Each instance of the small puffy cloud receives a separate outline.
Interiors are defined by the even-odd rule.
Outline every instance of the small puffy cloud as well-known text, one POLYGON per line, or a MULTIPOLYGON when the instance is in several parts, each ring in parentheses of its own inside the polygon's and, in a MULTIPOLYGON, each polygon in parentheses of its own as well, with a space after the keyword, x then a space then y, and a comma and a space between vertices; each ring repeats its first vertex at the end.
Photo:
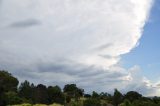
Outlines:
POLYGON ((127 91, 131 90, 133 91, 137 91, 146 96, 155 96, 155 95, 159 96, 160 95, 159 88, 158 90, 157 85, 155 88, 155 83, 152 83, 150 80, 143 76, 142 71, 139 66, 135 66, 129 69, 128 70, 129 73, 128 74, 130 79, 126 84, 123 90, 124 91, 128 90, 127 91))
MULTIPOLYGON (((40 0, 36 1, 32 0, 3 0, 3 3, 0 8, 0 59, 0 68, 8 70, 18 77, 21 81, 26 79, 36 83, 55 84, 62 85, 66 83, 77 83, 78 85, 83 87, 88 91, 92 89, 99 91, 110 91, 114 88, 124 89, 123 88, 122 84, 129 89, 134 85, 137 77, 141 80, 142 76, 138 76, 134 77, 134 73, 128 73, 128 70, 118 65, 122 55, 130 52, 133 48, 137 46, 139 40, 142 34, 143 28, 149 14, 150 7, 152 6, 152 0, 96 0, 40 0)), ((146 88, 147 83, 142 81, 138 85, 146 88)))

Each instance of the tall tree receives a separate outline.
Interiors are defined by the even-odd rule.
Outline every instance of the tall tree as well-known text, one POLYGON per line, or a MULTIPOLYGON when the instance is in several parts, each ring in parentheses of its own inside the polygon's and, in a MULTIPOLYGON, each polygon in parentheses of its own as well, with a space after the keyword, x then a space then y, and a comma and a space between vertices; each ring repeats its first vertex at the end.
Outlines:
POLYGON ((48 92, 49 99, 49 103, 58 103, 63 104, 64 102, 64 98, 60 87, 58 86, 49 86, 47 90, 48 92))
POLYGON ((63 90, 64 92, 65 93, 69 96, 73 98, 74 96, 75 98, 75 93, 77 89, 76 84, 69 84, 65 85, 63 90))
POLYGON ((115 89, 113 97, 113 105, 116 106, 118 106, 121 102, 122 104, 123 99, 123 95, 119 92, 121 91, 119 91, 116 89, 115 89))
POLYGON ((20 98, 16 92, 12 91, 9 91, 5 93, 5 98, 4 96, 5 100, 5 101, 7 105, 12 105, 21 104, 22 103, 22 99, 20 98))
POLYGON ((35 89, 34 84, 30 84, 26 79, 23 83, 22 82, 19 88, 19 95, 22 99, 23 97, 26 103, 27 102, 33 103, 33 99, 34 87, 35 89))
POLYGON ((47 89, 45 85, 40 84, 36 86, 38 87, 35 88, 34 98, 35 102, 36 103, 49 104, 48 97, 47 89))
POLYGON ((74 98, 77 100, 82 96, 83 96, 84 92, 84 90, 77 87, 76 84, 69 84, 65 85, 63 90, 65 94, 66 93, 69 97, 74 98))
POLYGON ((99 98, 100 97, 98 93, 94 91, 92 93, 92 97, 95 98, 99 98))
POLYGON ((0 85, 2 89, 3 87, 4 91, 4 92, 13 91, 17 92, 15 91, 17 91, 17 86, 19 82, 17 78, 13 77, 11 74, 6 71, 2 70, 0 70, 0 85))
POLYGON ((5 106, 6 104, 6 102, 4 98, 4 90, 2 86, 0 84, 0 106, 5 106))

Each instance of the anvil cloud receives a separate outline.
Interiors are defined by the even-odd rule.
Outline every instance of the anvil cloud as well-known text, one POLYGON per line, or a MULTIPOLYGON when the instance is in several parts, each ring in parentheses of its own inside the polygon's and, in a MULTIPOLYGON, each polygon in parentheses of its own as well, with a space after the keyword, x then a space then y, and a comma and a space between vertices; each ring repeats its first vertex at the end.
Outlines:
MULTIPOLYGON (((0 0, 0 68, 8 70, 22 80, 26 79, 36 83, 55 84, 76 83, 80 86, 85 87, 89 91, 91 87, 96 90, 110 90, 114 88, 124 89, 120 86, 123 82, 124 87, 128 87, 131 91, 130 85, 134 85, 134 76, 120 65, 119 66, 121 55, 128 53, 135 47, 138 45, 138 42, 142 34, 143 28, 148 17, 150 9, 152 5, 153 0, 76 0, 7 0, 0 0)), ((143 81, 139 83, 142 87, 148 87, 143 81)), ((145 90, 152 89, 154 88, 149 88, 145 90)))

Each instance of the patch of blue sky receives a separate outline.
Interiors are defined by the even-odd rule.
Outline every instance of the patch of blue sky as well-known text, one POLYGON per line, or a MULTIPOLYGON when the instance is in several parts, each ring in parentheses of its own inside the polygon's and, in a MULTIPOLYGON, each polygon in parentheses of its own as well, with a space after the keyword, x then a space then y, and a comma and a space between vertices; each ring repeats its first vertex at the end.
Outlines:
POLYGON ((122 57, 122 62, 125 68, 129 68, 135 65, 136 65, 140 66, 143 72, 144 76, 145 76, 152 81, 155 82, 160 80, 160 0, 155 0, 155 2, 152 8, 149 19, 144 28, 143 35, 139 42, 140 42, 140 45, 134 49, 129 53, 123 56, 122 57))

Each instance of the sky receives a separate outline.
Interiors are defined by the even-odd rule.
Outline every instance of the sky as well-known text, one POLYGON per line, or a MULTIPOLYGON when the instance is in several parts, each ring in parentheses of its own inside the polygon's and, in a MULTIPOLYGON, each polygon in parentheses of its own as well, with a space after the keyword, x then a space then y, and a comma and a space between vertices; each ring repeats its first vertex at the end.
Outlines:
POLYGON ((160 27, 160 7, 160 1, 158 0, 156 0, 154 3, 153 7, 152 7, 148 21, 144 27, 143 35, 142 36, 139 42, 140 43, 138 47, 134 49, 129 53, 123 56, 122 60, 124 63, 124 67, 128 68, 134 65, 135 64, 139 65, 144 72, 144 75, 148 78, 154 82, 156 82, 160 80, 160 72, 159 67, 160 63, 159 60, 160 56, 160 52, 159 48, 160 42, 159 43, 160 36, 157 35, 160 33, 159 27, 160 27))
POLYGON ((7 70, 15 76, 21 81, 27 80, 36 84, 41 83, 48 85, 59 85, 62 87, 66 84, 71 83, 75 83, 80 87, 84 88, 86 92, 90 92, 93 90, 100 92, 113 92, 114 88, 116 88, 125 93, 126 91, 134 90, 139 92, 146 96, 154 96, 152 95, 160 96, 160 90, 159 65, 160 63, 158 59, 159 55, 158 44, 159 46, 158 37, 158 28, 160 24, 159 14, 160 8, 159 9, 160 2, 152 0, 100 0, 44 0, 0 0, 0 69, 7 70))

